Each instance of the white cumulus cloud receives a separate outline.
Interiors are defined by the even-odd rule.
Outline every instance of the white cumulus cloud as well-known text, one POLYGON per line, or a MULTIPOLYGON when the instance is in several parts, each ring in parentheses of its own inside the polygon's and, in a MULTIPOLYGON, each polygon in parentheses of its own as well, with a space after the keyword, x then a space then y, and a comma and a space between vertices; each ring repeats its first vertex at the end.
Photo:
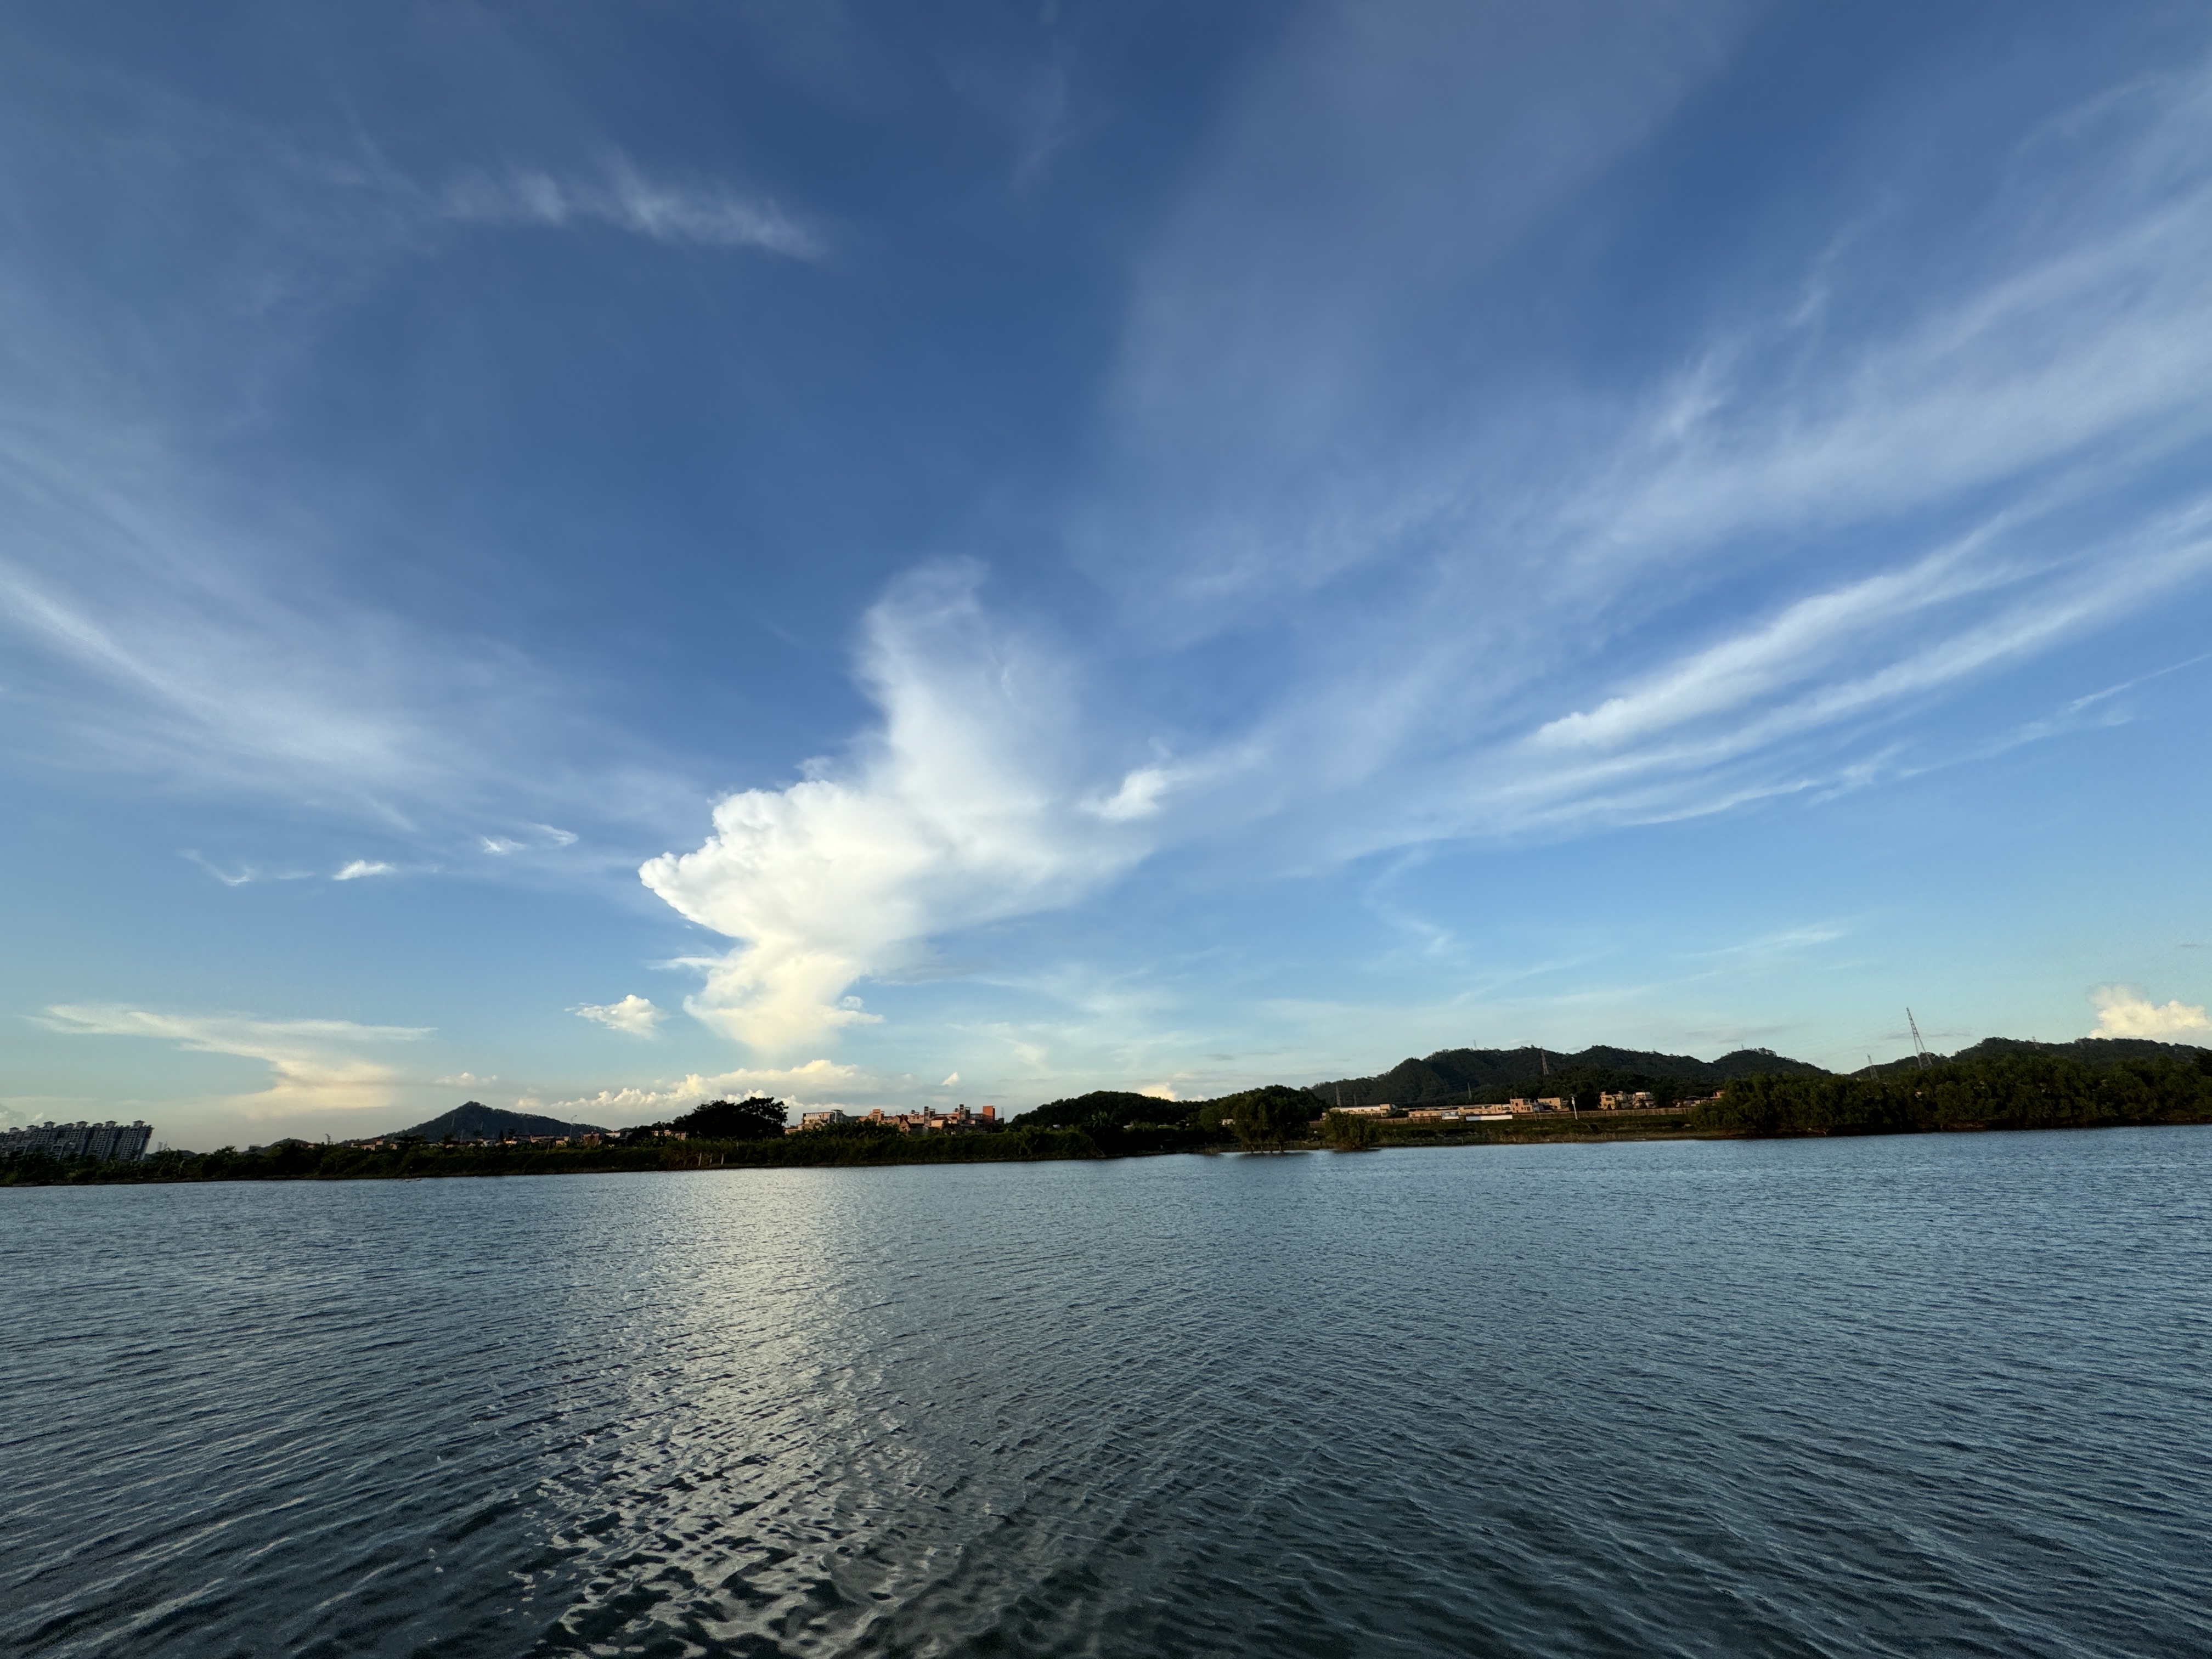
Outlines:
POLYGON ((572 1011, 580 1018, 629 1035, 650 1036, 667 1017, 666 1012, 659 1008, 648 1000, 632 994, 611 1005, 581 1005, 572 1011))
POLYGON ((2098 1012, 2097 1026, 2089 1035, 2100 1038, 2145 1038, 2161 1041, 2202 1042, 2212 1035, 2212 1019, 2204 1006, 2185 1005, 2175 999, 2162 1005, 2154 1004, 2141 988, 2125 983, 2100 986, 2090 993, 2090 1001, 2098 1012))
POLYGON ((1142 857, 1150 844, 1083 802, 1096 797, 1069 773, 1070 690, 1051 654, 987 628, 975 594, 975 568, 957 564, 926 570, 902 583, 868 617, 861 676, 884 712, 884 728, 863 744, 849 768, 775 790, 750 790, 725 798, 713 811, 714 834, 696 852, 654 858, 640 871, 645 884, 689 919, 744 943, 708 969, 707 986, 685 1006, 697 1018, 757 1048, 782 1052, 842 1026, 878 1019, 843 1000, 846 988, 866 975, 903 965, 927 935, 1066 902, 1142 857))

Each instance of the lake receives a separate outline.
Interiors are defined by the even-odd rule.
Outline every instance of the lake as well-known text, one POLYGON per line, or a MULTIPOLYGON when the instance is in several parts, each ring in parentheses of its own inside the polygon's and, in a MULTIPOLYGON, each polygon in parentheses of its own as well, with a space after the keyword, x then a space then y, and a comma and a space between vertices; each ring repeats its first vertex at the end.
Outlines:
POLYGON ((26 1655, 2204 1655, 2212 1645, 2212 1130, 2152 1129, 1833 1140, 1499 1147, 1057 1164, 374 1182, 0 1189, 8 1312, 0 1342, 0 1649, 26 1655))

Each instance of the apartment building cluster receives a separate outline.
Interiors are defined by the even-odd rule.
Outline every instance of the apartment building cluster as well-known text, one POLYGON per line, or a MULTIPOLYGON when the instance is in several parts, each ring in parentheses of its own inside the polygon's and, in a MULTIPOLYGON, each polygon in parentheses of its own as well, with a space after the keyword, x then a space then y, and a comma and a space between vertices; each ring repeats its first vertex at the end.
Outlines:
POLYGON ((973 1113, 963 1103, 948 1114, 925 1109, 916 1113, 889 1114, 878 1108, 860 1117, 834 1108, 803 1114, 799 1123, 787 1128, 787 1134, 852 1122, 867 1122, 895 1128, 902 1133, 967 1132, 997 1127, 995 1106, 986 1105, 973 1113))
POLYGON ((49 1122, 0 1131, 0 1156, 40 1153, 56 1158, 110 1160, 134 1160, 144 1156, 153 1133, 151 1127, 137 1120, 127 1125, 111 1121, 97 1123, 81 1121, 72 1123, 49 1122))

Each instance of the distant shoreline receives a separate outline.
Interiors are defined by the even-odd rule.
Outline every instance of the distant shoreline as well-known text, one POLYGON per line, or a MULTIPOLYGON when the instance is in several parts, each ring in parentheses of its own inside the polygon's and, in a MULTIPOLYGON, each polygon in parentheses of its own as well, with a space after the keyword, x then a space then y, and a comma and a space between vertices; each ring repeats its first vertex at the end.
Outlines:
MULTIPOLYGON (((1958 1122, 1922 1128, 1794 1130, 1778 1133, 1697 1127, 1674 1113, 1664 1121, 1607 1121, 1626 1114, 1577 1114, 1452 1130, 1401 1125, 1364 1147, 1334 1147, 1316 1138, 1287 1141, 1279 1147, 1251 1148, 1232 1140, 1194 1146, 1103 1149, 1080 1131, 1012 1132, 918 1143, 903 1139, 860 1151, 774 1142, 693 1143, 682 1152, 610 1148, 422 1147, 386 1165, 345 1167, 351 1160, 274 1157, 265 1153, 161 1154, 137 1164, 26 1158, 0 1160, 0 1186, 156 1185, 223 1182, 507 1178, 605 1173, 696 1173, 725 1170, 849 1169, 1031 1162, 1098 1162, 1143 1158, 1443 1149, 1494 1146, 1883 1138, 1901 1135, 2203 1126, 2212 1119, 2194 1116, 2044 1124, 1958 1122)), ((353 1149, 333 1146, 310 1150, 337 1154, 353 1149)))
POLYGON ((1173 1110, 1175 1103, 1104 1093, 1050 1104, 1003 1126, 963 1119, 958 1128, 907 1133, 884 1121, 849 1121, 782 1133, 767 1132, 771 1117, 739 1139, 654 1137, 626 1144, 536 1146, 480 1140, 318 1146, 295 1139, 251 1152, 163 1152, 134 1161, 65 1160, 39 1152, 0 1157, 0 1185, 130 1184, 207 1181, 401 1179, 745 1168, 855 1167, 1068 1160, 1222 1151, 1587 1143, 2158 1126, 2212 1122, 2212 1051, 2125 1060, 2096 1067, 2057 1053, 2015 1048, 1878 1075, 1765 1074, 1737 1078, 1685 1110, 1547 1110, 1451 1123, 1440 1114, 1383 1117, 1331 1109, 1314 1118, 1309 1095, 1276 1085, 1191 1108, 1174 1121, 1133 1115, 1173 1110))

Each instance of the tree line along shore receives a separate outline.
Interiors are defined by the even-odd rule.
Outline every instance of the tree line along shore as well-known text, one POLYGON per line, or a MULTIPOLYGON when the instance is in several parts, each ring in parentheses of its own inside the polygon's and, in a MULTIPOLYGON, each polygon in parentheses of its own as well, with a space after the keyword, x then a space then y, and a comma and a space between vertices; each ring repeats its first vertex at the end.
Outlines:
POLYGON ((708 1102, 681 1119, 603 1136, 597 1144, 400 1136, 337 1145, 291 1140, 248 1151, 162 1152, 130 1161, 58 1158, 34 1153, 0 1158, 0 1185, 498 1176, 748 1167, 836 1167, 1090 1158, 1234 1150, 1283 1151, 1639 1139, 1806 1136, 2212 1123, 2212 1051, 2157 1043, 2049 1045, 1996 1042, 1947 1060, 1911 1060, 1842 1076, 1790 1061, 1790 1069, 1744 1069, 1692 1104, 1634 1112, 1579 1109, 1607 1091, 1659 1093, 1660 1077, 1609 1066, 1567 1065, 1541 1073, 1570 1109, 1497 1121, 1366 1115, 1334 1109, 1327 1086, 1259 1088, 1188 1103, 1109 1091, 1048 1103, 1008 1121, 956 1133, 914 1134, 865 1118, 784 1133, 781 1102, 708 1102))

